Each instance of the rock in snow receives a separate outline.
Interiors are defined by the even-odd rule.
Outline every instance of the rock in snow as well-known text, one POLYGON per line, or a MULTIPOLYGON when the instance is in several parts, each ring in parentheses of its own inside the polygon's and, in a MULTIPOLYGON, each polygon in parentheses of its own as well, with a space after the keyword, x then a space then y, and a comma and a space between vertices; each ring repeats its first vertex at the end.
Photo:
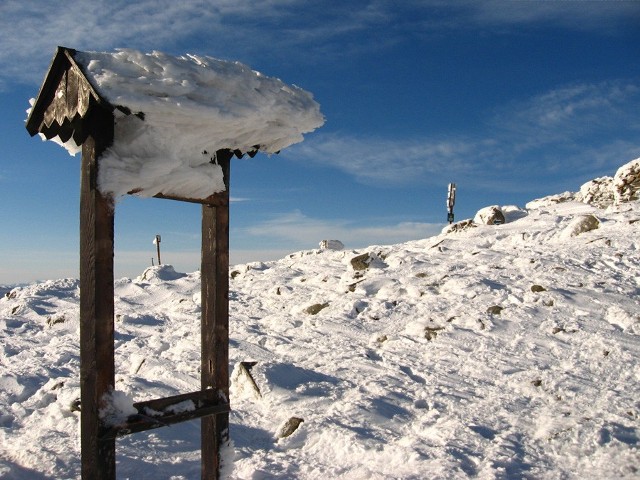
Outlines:
POLYGON ((619 168, 614 177, 613 182, 614 195, 617 203, 622 203, 639 199, 640 185, 640 158, 639 158, 619 168))
POLYGON ((600 220, 593 215, 589 214, 590 215, 581 215, 573 219, 561 233, 561 237, 565 238, 572 237, 597 229, 600 225, 600 220))
MULTIPOLYGON (((223 450, 224 478, 461 479, 638 479, 640 368, 640 200, 601 209, 565 195, 565 201, 539 200, 520 217, 499 226, 483 225, 427 239, 351 252, 327 250, 320 254, 295 254, 277 261, 235 266, 230 285, 230 364, 235 366, 231 388, 230 443, 223 450), (591 214, 600 220, 598 229, 567 237, 573 222, 591 214), (363 269, 352 269, 351 258, 366 254, 363 269), (328 305, 311 315, 304 310, 313 304, 328 305)), ((65 279, 11 288, 0 301, 0 478, 79 478, 79 333, 77 280, 65 279), (65 322, 47 325, 47 319, 65 317, 65 322)), ((131 402, 191 392, 200 386, 200 273, 180 274, 167 265, 149 270, 142 277, 115 281, 116 311, 124 320, 116 324, 116 393, 103 413, 113 423, 130 413, 131 402)), ((200 479, 200 423, 188 422, 118 439, 118 477, 200 479)))
POLYGON ((600 177, 585 183, 581 186, 580 190, 576 196, 576 200, 593 205, 599 208, 605 208, 613 204, 615 200, 615 197, 612 177, 600 177))
POLYGON ((479 224, 492 225, 501 225, 505 223, 505 217, 502 210, 498 205, 486 207, 477 212, 476 216, 474 218, 474 222, 479 224))
POLYGON ((322 240, 319 244, 321 250, 342 250, 344 249, 344 245, 341 241, 337 240, 322 240))

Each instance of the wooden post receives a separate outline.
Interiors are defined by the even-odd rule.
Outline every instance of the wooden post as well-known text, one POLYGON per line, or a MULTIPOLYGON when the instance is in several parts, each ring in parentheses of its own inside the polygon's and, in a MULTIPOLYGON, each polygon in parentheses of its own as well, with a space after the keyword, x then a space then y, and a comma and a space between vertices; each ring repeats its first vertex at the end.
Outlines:
MULTIPOLYGON (((242 156, 241 151, 219 150, 211 160, 222 168, 226 190, 205 199, 159 194, 155 197, 203 204, 202 223, 202 256, 201 389, 195 392, 137 403, 133 406, 143 413, 149 408, 162 412, 163 423, 144 416, 133 416, 121 425, 104 425, 100 419, 100 413, 115 385, 114 344, 114 200, 97 189, 100 158, 114 140, 114 107, 94 89, 75 59, 76 50, 59 47, 27 121, 27 129, 32 136, 41 132, 48 139, 59 137, 63 142, 72 139, 82 146, 80 213, 80 352, 81 408, 81 471, 83 480, 116 480, 115 437, 197 418, 202 418, 202 479, 218 479, 220 464, 220 447, 229 439, 229 324, 228 303, 229 281, 229 190, 230 160, 233 155, 242 156), (186 400, 193 401, 196 409, 187 413, 176 414, 164 409, 186 400)), ((161 264, 159 234, 157 240, 158 265, 161 264)), ((256 148, 247 155, 254 156, 256 148)))
MULTIPOLYGON (((218 164, 223 168, 226 191, 215 196, 220 201, 213 205, 203 205, 202 212, 201 315, 201 334, 202 338, 201 355, 201 390, 215 389, 220 397, 224 397, 224 402, 228 402, 229 394, 229 326, 228 301, 229 281, 228 277, 229 261, 229 181, 231 152, 219 151, 216 156, 218 164)), ((201 479, 206 480, 219 479, 220 448, 229 438, 229 419, 228 412, 201 418, 201 457, 202 468, 201 479)))
POLYGON ((104 400, 104 395, 114 389, 114 285, 113 262, 114 228, 114 209, 113 198, 103 196, 97 187, 97 179, 100 155, 113 143, 113 114, 95 105, 85 122, 89 135, 83 144, 82 151, 80 213, 80 309, 81 399, 81 459, 83 480, 115 480, 115 440, 98 440, 101 428, 99 412, 104 400))

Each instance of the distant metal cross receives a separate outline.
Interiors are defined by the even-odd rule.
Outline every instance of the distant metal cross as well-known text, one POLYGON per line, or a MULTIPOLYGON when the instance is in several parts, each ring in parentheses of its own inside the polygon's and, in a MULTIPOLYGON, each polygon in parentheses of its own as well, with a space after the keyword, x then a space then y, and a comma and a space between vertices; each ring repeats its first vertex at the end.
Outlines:
POLYGON ((448 220, 449 224, 452 224, 454 220, 454 216, 453 209, 455 204, 456 188, 456 183, 449 183, 448 188, 447 206, 448 210, 448 220))
POLYGON ((157 251, 158 265, 162 265, 161 264, 160 247, 161 237, 160 235, 156 235, 154 240, 153 242, 157 247, 157 251))

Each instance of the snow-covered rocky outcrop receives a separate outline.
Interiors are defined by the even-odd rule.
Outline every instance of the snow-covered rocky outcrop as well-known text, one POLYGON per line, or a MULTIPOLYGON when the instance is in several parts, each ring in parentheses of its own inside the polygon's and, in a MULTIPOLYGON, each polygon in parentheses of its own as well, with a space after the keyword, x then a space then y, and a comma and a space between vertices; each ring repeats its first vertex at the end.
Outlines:
MULTIPOLYGON (((547 208, 556 204, 568 202, 581 202, 602 209, 632 201, 638 200, 640 189, 640 158, 623 165, 618 169, 614 177, 602 177, 591 180, 583 184, 578 192, 564 192, 528 202, 524 210, 514 206, 503 206, 495 205, 482 208, 476 214, 473 219, 468 219, 445 227, 442 233, 453 233, 466 230, 478 225, 499 225, 516 220, 527 215, 529 211, 547 208)), ((594 223, 590 220, 592 228, 597 228, 594 223)))

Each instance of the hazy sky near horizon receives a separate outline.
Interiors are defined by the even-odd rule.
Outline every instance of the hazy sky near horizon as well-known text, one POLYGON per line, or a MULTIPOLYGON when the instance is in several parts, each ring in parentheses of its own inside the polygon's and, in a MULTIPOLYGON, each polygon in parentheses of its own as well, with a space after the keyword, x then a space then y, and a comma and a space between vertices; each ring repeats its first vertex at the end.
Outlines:
MULTIPOLYGON (((568 190, 576 191, 586 180, 615 173, 616 168, 640 155, 640 1, 389 1, 222 0, 151 1, 95 0, 57 2, 4 0, 0 5, 0 166, 0 285, 78 275, 79 160, 54 144, 29 137, 24 127, 29 98, 35 97, 57 45, 96 52, 127 48, 176 54, 194 53, 243 62, 254 69, 312 92, 326 118, 325 126, 279 154, 233 161, 231 177, 231 263, 278 258, 296 250, 316 248, 322 239, 339 239, 349 248, 400 242, 438 234, 446 221, 447 183, 457 182, 456 220, 472 217, 478 209, 491 204, 524 206, 531 199, 568 190)), ((116 277, 137 275, 152 262, 155 234, 162 234, 163 261, 184 272, 199 268, 200 208, 195 205, 151 199, 125 198, 116 207, 116 277)))

